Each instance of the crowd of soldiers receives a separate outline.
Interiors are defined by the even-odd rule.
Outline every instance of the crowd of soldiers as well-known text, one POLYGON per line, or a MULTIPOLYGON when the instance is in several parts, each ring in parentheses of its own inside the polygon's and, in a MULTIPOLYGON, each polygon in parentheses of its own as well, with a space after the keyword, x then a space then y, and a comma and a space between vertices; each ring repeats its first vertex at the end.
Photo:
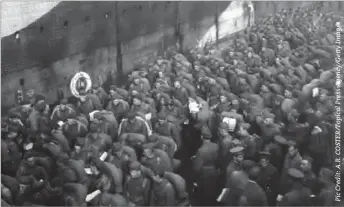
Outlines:
POLYGON ((258 21, 252 26, 237 34, 218 49, 213 45, 181 52, 178 45, 170 49, 153 61, 144 61, 129 74, 128 85, 122 87, 111 85, 107 92, 99 83, 93 83, 91 90, 81 90, 76 105, 63 97, 56 106, 50 107, 43 96, 30 89, 25 95, 25 100, 7 112, 7 118, 2 117, 1 160, 1 185, 2 205, 57 206, 186 206, 194 205, 217 206, 325 206, 344 205, 335 201, 335 184, 333 152, 334 138, 334 113, 335 77, 334 60, 336 56, 335 40, 336 22, 343 20, 336 15, 303 8, 284 10, 275 15, 258 21))

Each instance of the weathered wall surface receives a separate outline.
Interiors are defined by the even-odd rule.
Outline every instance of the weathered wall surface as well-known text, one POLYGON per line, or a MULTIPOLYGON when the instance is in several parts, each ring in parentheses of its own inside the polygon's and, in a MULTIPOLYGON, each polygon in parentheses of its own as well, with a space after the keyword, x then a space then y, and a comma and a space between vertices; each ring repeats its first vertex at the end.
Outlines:
MULTIPOLYGON (((22 78, 25 82, 25 88, 33 88, 47 96, 49 101, 53 101, 56 96, 56 87, 63 87, 68 94, 69 80, 74 73, 81 70, 86 71, 94 78, 101 74, 104 80, 108 70, 114 70, 116 66, 116 52, 115 43, 116 39, 114 7, 113 2, 61 2, 54 9, 20 32, 20 41, 16 40, 13 34, 2 39, 2 63, 1 67, 2 83, 1 102, 3 106, 10 106, 14 101, 14 93, 20 87, 19 83, 22 78)), ((123 67, 125 71, 132 69, 134 60, 154 52, 161 48, 173 43, 175 28, 175 2, 120 2, 119 9, 121 20, 120 24, 122 41, 123 67)), ((179 8, 185 45, 195 45, 197 40, 214 24, 216 6, 221 13, 231 2, 181 2, 179 8)), ((273 13, 283 8, 290 8, 298 6, 301 2, 255 2, 256 19, 273 13)))
MULTIPOLYGON (((63 87, 69 92, 67 85, 72 75, 77 71, 83 70, 88 72, 94 78, 100 74, 107 75, 103 71, 115 69, 116 57, 115 43, 116 39, 114 7, 114 2, 62 2, 56 7, 26 28, 20 31, 20 40, 16 40, 13 34, 2 39, 2 105, 12 104, 15 91, 20 87, 19 83, 22 78, 25 83, 25 88, 32 88, 46 95, 50 101, 56 97, 54 93, 57 87, 63 87)), ((158 48, 165 47, 173 42, 176 22, 175 13, 176 6, 174 2, 120 2, 119 5, 123 60, 123 70, 130 70, 133 66, 133 62, 144 55, 156 52, 158 48)), ((181 2, 179 6, 180 19, 186 45, 194 45, 197 37, 201 36, 214 22, 215 7, 225 9, 231 2, 181 2)))

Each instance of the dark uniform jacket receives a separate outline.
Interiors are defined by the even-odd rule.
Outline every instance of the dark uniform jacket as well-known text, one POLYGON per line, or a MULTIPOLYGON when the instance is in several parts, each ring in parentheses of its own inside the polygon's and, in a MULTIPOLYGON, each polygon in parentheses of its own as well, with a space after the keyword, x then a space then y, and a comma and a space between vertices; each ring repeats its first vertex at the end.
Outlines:
POLYGON ((244 189, 241 197, 239 202, 240 206, 267 206, 268 204, 266 195, 264 191, 256 182, 252 181, 249 180, 244 189))
POLYGON ((174 206, 175 204, 175 190, 171 183, 170 183, 165 179, 160 183, 158 183, 154 182, 152 186, 151 196, 150 201, 150 206, 174 206))
POLYGON ((201 147, 199 149, 195 156, 194 163, 194 171, 196 174, 200 173, 202 167, 205 166, 216 166, 219 155, 219 148, 216 144, 209 141, 203 141, 203 143, 201 147))
POLYGON ((278 206, 311 206, 311 196, 310 198, 311 193, 310 189, 306 187, 301 186, 297 188, 295 188, 284 196, 282 200, 278 204, 278 206))
POLYGON ((133 203, 137 206, 147 206, 149 203, 151 184, 151 180, 150 180, 144 176, 140 176, 139 178, 133 178, 129 176, 128 176, 124 185, 124 194, 128 200, 128 201, 133 203))

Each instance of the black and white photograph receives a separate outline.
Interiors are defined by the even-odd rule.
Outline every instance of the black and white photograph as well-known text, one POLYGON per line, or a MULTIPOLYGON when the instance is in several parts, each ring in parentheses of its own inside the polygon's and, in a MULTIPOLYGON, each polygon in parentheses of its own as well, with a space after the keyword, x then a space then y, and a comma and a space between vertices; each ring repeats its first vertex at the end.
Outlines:
POLYGON ((52 0, 24 1, 4 0, 0 2, 1 20, 1 206, 101 206, 120 206, 124 207, 157 206, 343 206, 344 143, 341 131, 344 117, 343 104, 344 52, 343 47, 344 1, 96 1, 62 1, 52 0))

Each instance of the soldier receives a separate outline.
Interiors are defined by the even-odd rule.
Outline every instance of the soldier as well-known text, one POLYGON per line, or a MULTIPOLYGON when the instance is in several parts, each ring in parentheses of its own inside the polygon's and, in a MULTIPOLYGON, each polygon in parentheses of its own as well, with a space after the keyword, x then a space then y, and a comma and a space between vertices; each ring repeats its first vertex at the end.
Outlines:
POLYGON ((292 185, 292 189, 283 197, 280 196, 277 198, 278 204, 276 205, 281 206, 311 206, 311 194, 312 194, 310 189, 302 185, 302 179, 304 179, 304 174, 299 170, 295 168, 290 168, 288 171, 288 175, 291 179, 292 185))
POLYGON ((272 65, 275 59, 275 53, 272 49, 268 48, 267 48, 263 46, 262 49, 262 51, 260 53, 261 58, 262 56, 263 62, 266 62, 268 66, 269 65, 272 65))
POLYGON ((154 148, 160 149, 166 152, 172 160, 174 157, 174 155, 177 149, 177 145, 176 144, 172 138, 155 134, 154 134, 150 136, 149 136, 148 140, 149 142, 145 145, 149 145, 153 147, 154 148))
POLYGON ((288 145, 287 144, 287 140, 283 137, 278 135, 274 137, 273 142, 265 146, 265 151, 267 151, 271 153, 271 158, 270 160, 272 165, 276 167, 279 171, 282 168, 284 155, 284 146, 288 145))
MULTIPOLYGON (((302 158, 294 141, 289 141, 288 144, 288 152, 286 156, 285 157, 283 167, 281 172, 280 185, 280 194, 282 195, 288 192, 290 188, 292 183, 289 182, 288 177, 288 172, 290 168, 293 168, 300 169, 302 158)), ((304 174, 302 172, 303 176, 304 178, 304 174)))
POLYGON ((92 112, 96 110, 101 110, 103 107, 101 102, 98 97, 94 94, 89 94, 85 91, 80 91, 80 93, 79 93, 81 97, 80 97, 77 105, 78 107, 79 112, 85 114, 83 115, 87 115, 92 112))
POLYGON ((66 206, 84 206, 87 194, 87 187, 84 185, 77 183, 67 183, 63 185, 63 189, 64 199, 63 199, 66 206))
POLYGON ((231 108, 231 103, 227 100, 229 99, 225 96, 224 92, 221 92, 219 96, 219 103, 212 107, 215 108, 216 106, 216 112, 220 113, 220 114, 225 111, 228 112, 229 112, 231 108))
POLYGON ((202 133, 203 144, 199 149, 195 156, 194 163, 194 176, 193 178, 196 186, 196 193, 198 200, 199 204, 206 205, 210 206, 215 204, 216 197, 218 193, 217 190, 219 174, 217 167, 217 163, 219 155, 219 149, 218 145, 210 141, 211 137, 210 131, 207 127, 203 126, 201 131, 202 133))
POLYGON ((149 168, 153 170, 156 166, 158 166, 164 170, 164 172, 172 172, 173 170, 173 165, 172 161, 169 157, 167 153, 164 151, 159 149, 155 149, 145 148, 144 151, 142 159, 141 157, 141 162, 144 166, 149 168))
POLYGON ((305 176, 303 181, 305 186, 309 188, 312 192, 314 194, 316 194, 317 181, 317 177, 316 176, 312 170, 312 166, 313 160, 312 158, 308 156, 304 156, 302 159, 301 163, 300 168, 304 174, 304 176, 305 176))
POLYGON ((109 155, 108 162, 109 162, 113 164, 117 167, 122 169, 124 172, 128 173, 128 164, 132 162, 137 161, 137 157, 136 153, 134 149, 128 146, 123 146, 121 143, 117 142, 115 144, 114 142, 111 152, 112 152, 110 157, 109 155))
POLYGON ((175 86, 173 93, 173 97, 180 101, 183 105, 184 107, 188 102, 188 100, 189 94, 186 88, 182 87, 180 81, 175 81, 174 84, 174 88, 175 86))
POLYGON ((257 183, 257 181, 259 177, 260 172, 260 168, 257 166, 253 166, 249 171, 248 176, 249 180, 245 186, 242 194, 239 201, 240 206, 267 206, 268 204, 265 192, 264 191, 257 183))
POLYGON ((44 132, 45 133, 50 133, 51 129, 50 125, 48 124, 49 122, 49 118, 47 115, 46 110, 48 107, 48 106, 44 100, 39 100, 41 101, 38 101, 34 108, 34 109, 30 114, 27 121, 28 121, 28 128, 27 130, 32 137, 36 137, 39 134, 44 132))
POLYGON ((113 193, 122 193, 123 191, 123 173, 121 169, 110 163, 101 161, 100 159, 96 157, 92 157, 91 160, 90 166, 90 170, 91 176, 89 176, 88 185, 88 191, 91 192, 96 191, 94 190, 99 190, 104 193, 104 192, 113 193))
POLYGON ((175 204, 176 193, 174 188, 172 184, 166 179, 164 177, 164 169, 165 168, 160 165, 156 165, 153 169, 153 179, 151 195, 149 205, 152 206, 174 206, 175 204))
POLYGON ((106 110, 113 112, 118 122, 120 122, 125 116, 129 111, 130 105, 129 107, 129 103, 124 100, 122 96, 118 96, 111 99, 108 103, 106 110))
POLYGON ((100 154, 107 151, 111 148, 112 140, 110 136, 104 133, 100 133, 99 125, 98 121, 94 121, 96 122, 92 122, 90 126, 90 133, 86 136, 85 141, 85 145, 83 146, 90 148, 90 147, 94 149, 100 154))
POLYGON ((7 138, 2 137, 1 142, 1 157, 2 173, 11 176, 15 176, 16 172, 21 161, 22 154, 20 145, 16 142, 16 137, 17 139, 15 132, 12 132, 5 137, 7 138))
POLYGON ((221 165, 221 169, 223 169, 227 166, 230 161, 230 149, 234 147, 233 142, 233 137, 229 134, 228 130, 229 130, 228 124, 221 122, 221 123, 218 129, 218 134, 216 138, 216 141, 219 147, 219 164, 221 165))
POLYGON ((232 153, 233 159, 228 165, 226 168, 226 181, 227 183, 233 171, 239 171, 243 170, 242 167, 242 162, 244 158, 244 151, 243 153, 244 148, 239 146, 231 149, 230 151, 231 155, 232 153))
POLYGON ((60 101, 60 105, 56 106, 53 111, 50 117, 50 118, 53 123, 57 123, 58 121, 62 121, 64 122, 68 120, 66 119, 72 118, 76 118, 76 113, 72 106, 68 104, 68 100, 67 99, 63 99, 60 101))
POLYGON ((129 167, 130 171, 130 175, 128 176, 124 185, 124 194, 127 198, 129 202, 130 207, 133 203, 134 205, 135 206, 148 206, 149 204, 150 193, 151 185, 151 180, 146 177, 141 170, 141 165, 139 162, 135 161, 130 163, 129 167))
POLYGON ((276 202, 278 177, 278 171, 270 162, 271 153, 263 151, 259 153, 260 157, 260 161, 259 164, 260 168, 260 172, 259 177, 257 181, 266 193, 266 194, 268 201, 269 206, 275 206, 276 202))
POLYGON ((138 118, 135 113, 130 113, 127 115, 127 119, 123 119, 120 125, 119 124, 119 128, 118 132, 119 136, 125 133, 134 133, 141 134, 145 136, 149 136, 149 131, 150 129, 143 120, 138 118))
POLYGON ((92 93, 96 95, 99 99, 103 107, 105 107, 107 105, 108 101, 108 96, 104 89, 97 83, 95 83, 94 85, 93 83, 92 89, 92 93))
POLYGON ((163 113, 159 113, 158 118, 159 119, 155 126, 155 132, 160 135, 170 137, 174 140, 177 145, 178 150, 180 148, 182 143, 181 144, 180 130, 172 123, 168 121, 167 120, 167 114, 163 113))
POLYGON ((130 112, 136 113, 138 114, 142 114, 143 116, 147 114, 152 111, 150 108, 150 106, 143 101, 145 97, 144 96, 143 94, 136 94, 133 97, 133 101, 131 109, 130 107, 130 112))
POLYGON ((149 88, 144 86, 146 85, 141 81, 141 77, 137 75, 134 75, 132 78, 133 81, 129 88, 130 93, 132 91, 138 91, 136 92, 146 94, 149 90, 149 88))
POLYGON ((318 206, 336 206, 336 203, 334 198, 336 193, 335 190, 335 186, 334 179, 335 175, 333 171, 330 169, 326 168, 322 168, 320 171, 319 176, 319 182, 324 186, 317 195, 315 199, 315 204, 318 206))

